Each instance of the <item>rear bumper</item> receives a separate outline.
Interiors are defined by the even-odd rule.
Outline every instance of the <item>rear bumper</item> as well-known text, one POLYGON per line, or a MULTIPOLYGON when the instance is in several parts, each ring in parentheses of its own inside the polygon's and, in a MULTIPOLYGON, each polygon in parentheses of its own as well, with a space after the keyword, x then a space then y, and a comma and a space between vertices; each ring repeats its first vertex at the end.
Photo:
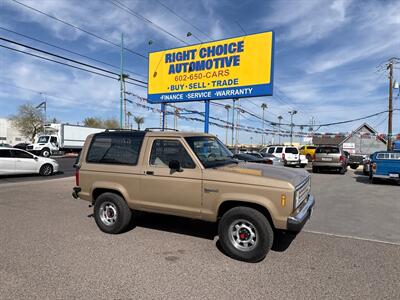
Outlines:
POLYGON ((313 167, 317 167, 334 168, 342 168, 346 167, 346 164, 338 162, 339 163, 333 162, 321 162, 319 161, 315 162, 315 160, 312 164, 313 167))
POLYGON ((301 231, 301 230, 310 217, 311 216, 312 208, 313 208, 315 204, 315 200, 313 196, 311 195, 310 194, 306 202, 291 215, 287 220, 287 229, 288 231, 297 232, 301 231))

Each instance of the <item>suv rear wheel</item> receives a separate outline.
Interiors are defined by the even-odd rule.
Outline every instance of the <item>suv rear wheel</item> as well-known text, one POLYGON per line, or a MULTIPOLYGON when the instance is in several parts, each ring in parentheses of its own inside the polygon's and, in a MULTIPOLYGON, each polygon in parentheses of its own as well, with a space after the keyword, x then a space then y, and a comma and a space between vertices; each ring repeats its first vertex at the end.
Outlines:
POLYGON ((266 255, 271 248, 273 243, 274 234, 271 225, 265 216, 257 210, 246 207, 236 207, 231 209, 222 216, 218 228, 219 238, 221 246, 226 253, 231 257, 238 260, 249 262, 257 262, 265 258, 266 255))
POLYGON ((120 196, 111 192, 107 192, 102 194, 96 199, 94 207, 94 214, 95 220, 97 225, 103 232, 111 234, 117 234, 123 232, 129 223, 133 214, 124 199, 120 196))

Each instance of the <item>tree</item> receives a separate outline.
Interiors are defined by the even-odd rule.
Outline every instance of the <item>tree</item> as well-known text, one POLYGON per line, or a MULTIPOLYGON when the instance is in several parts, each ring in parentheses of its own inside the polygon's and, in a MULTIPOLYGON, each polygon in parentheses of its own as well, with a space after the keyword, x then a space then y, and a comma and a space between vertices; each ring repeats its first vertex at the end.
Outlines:
POLYGON ((107 129, 117 129, 121 126, 118 125, 120 125, 118 121, 114 118, 110 118, 103 120, 103 127, 107 129))
POLYGON ((43 130, 43 120, 41 111, 36 108, 30 104, 23 104, 18 107, 18 113, 10 118, 13 126, 17 128, 23 136, 29 139, 30 141, 34 141, 36 135, 43 130))
POLYGON ((103 127, 103 123, 101 119, 97 117, 88 117, 83 120, 83 125, 88 127, 101 128, 103 127))
POLYGON ((139 116, 135 116, 134 119, 134 120, 137 125, 139 131, 140 129, 140 125, 144 123, 144 117, 139 116))

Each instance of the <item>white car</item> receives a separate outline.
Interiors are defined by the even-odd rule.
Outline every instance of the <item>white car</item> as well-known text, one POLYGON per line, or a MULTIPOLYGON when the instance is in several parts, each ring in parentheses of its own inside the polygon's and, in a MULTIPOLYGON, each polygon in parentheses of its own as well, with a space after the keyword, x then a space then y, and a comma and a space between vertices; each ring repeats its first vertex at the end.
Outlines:
POLYGON ((292 146, 276 145, 278 146, 270 146, 261 150, 260 152, 262 153, 266 153, 274 155, 276 157, 280 158, 283 162, 285 166, 298 166, 303 167, 307 166, 302 161, 297 148, 292 146))
POLYGON ((53 159, 41 157, 36 156, 26 151, 19 149, 7 147, 0 147, 0 175, 32 174, 39 174, 43 176, 48 176, 54 173, 58 172, 59 166, 57 162, 53 159))

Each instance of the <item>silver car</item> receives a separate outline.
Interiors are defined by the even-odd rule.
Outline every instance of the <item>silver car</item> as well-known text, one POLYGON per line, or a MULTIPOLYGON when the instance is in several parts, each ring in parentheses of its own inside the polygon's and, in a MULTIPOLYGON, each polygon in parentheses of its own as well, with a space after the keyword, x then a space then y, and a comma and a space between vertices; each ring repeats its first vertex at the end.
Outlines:
POLYGON ((346 173, 347 167, 347 160, 345 155, 341 149, 337 146, 333 146, 329 145, 329 146, 318 146, 313 157, 312 165, 312 169, 314 173, 316 173, 324 169, 333 169, 338 171, 342 174, 346 173))

